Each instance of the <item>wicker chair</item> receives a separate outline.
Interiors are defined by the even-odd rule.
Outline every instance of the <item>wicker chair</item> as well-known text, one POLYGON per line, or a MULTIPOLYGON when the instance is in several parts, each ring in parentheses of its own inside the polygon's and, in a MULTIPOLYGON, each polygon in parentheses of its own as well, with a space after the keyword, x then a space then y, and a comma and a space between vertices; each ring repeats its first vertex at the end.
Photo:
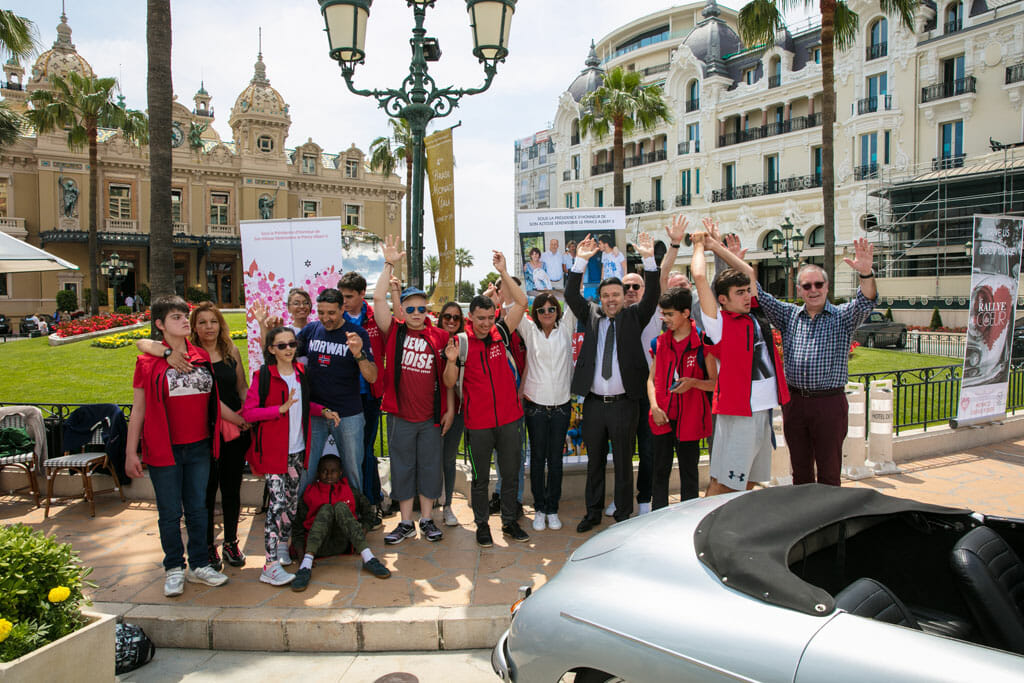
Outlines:
POLYGON ((95 494, 117 492, 120 496, 122 503, 126 501, 117 473, 111 465, 104 449, 105 445, 102 434, 103 423, 99 423, 93 428, 90 440, 82 449, 81 453, 67 453, 60 457, 49 459, 43 464, 47 481, 47 491, 44 518, 48 517, 55 478, 61 470, 67 470, 71 473, 81 473, 83 484, 82 497, 89 502, 91 517, 95 517, 95 494), (113 488, 98 490, 93 490, 93 475, 99 468, 106 468, 113 479, 113 488))
MULTIPOLYGON (((27 453, 4 457, 0 457, 0 471, 10 468, 26 472, 28 479, 28 485, 17 490, 31 489, 37 508, 40 504, 40 492, 37 475, 37 465, 35 453, 31 451, 27 453)), ((0 419, 0 428, 17 428, 26 429, 27 425, 21 415, 7 415, 0 419)))

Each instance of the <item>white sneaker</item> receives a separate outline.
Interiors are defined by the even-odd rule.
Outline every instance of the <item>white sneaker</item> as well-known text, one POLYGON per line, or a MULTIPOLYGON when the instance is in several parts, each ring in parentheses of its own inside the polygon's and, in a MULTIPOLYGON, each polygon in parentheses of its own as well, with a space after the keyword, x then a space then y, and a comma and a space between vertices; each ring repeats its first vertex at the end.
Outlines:
POLYGON ((545 514, 541 512, 536 512, 534 518, 532 526, 535 531, 541 531, 545 530, 546 526, 545 518, 545 514))
POLYGON ((166 570, 165 578, 164 593, 165 597, 174 597, 182 595, 184 590, 185 576, 185 572, 183 568, 175 568, 166 570))
POLYGON ((547 514, 547 524, 548 528, 554 530, 558 530, 562 528, 562 523, 559 518, 557 513, 547 514))
POLYGON ((278 560, 282 566, 288 566, 293 562, 288 548, 288 544, 279 542, 278 549, 278 560))
POLYGON ((264 566, 259 581, 275 586, 282 586, 294 581, 295 575, 288 572, 282 568, 280 562, 274 562, 264 566))
POLYGON ((222 585, 228 581, 228 576, 207 565, 199 568, 189 568, 185 574, 185 578, 188 582, 204 584, 210 586, 218 586, 222 585))
POLYGON ((651 502, 645 503, 638 503, 638 515, 642 515, 647 514, 651 512, 651 502))
POLYGON ((459 522, 454 514, 450 505, 446 505, 443 509, 443 520, 445 525, 450 527, 459 526, 459 522))
POLYGON ((607 507, 604 512, 604 516, 613 517, 615 513, 616 509, 615 504, 613 500, 607 507))

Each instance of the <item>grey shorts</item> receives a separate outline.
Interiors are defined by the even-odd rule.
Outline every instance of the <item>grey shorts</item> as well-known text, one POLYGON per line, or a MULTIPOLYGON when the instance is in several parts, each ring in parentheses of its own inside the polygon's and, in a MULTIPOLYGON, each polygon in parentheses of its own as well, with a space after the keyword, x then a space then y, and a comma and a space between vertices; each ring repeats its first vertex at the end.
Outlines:
POLYGON ((430 421, 414 423, 393 415, 387 415, 387 427, 391 480, 391 499, 400 501, 411 499, 418 495, 434 499, 441 498, 443 478, 441 429, 430 421))
POLYGON ((745 490, 749 481, 767 481, 770 477, 772 449, 772 410, 761 410, 750 416, 717 415, 710 464, 709 474, 721 484, 735 490, 745 490))

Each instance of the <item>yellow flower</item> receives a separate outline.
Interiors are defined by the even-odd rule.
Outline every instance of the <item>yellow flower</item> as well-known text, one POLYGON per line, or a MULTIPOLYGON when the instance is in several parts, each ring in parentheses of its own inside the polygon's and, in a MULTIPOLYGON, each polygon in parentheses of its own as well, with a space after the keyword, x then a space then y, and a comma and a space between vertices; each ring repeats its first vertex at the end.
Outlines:
POLYGON ((0 642, 4 641, 8 636, 13 628, 13 624, 9 621, 5 619, 0 618, 0 642))
POLYGON ((70 596, 70 588, 63 586, 59 586, 50 590, 48 596, 48 600, 53 603, 57 603, 62 602, 70 596))

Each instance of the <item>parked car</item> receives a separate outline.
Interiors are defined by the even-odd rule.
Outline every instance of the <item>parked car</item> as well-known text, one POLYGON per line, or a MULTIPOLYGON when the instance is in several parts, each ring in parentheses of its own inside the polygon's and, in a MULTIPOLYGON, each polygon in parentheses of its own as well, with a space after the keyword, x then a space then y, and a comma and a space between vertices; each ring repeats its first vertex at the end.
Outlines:
POLYGON ((907 328, 905 324, 889 320, 881 313, 876 311, 869 314, 868 319, 854 331, 853 339, 863 345, 869 347, 895 346, 899 348, 905 348, 907 341, 907 328))
POLYGON ((10 323, 6 315, 0 314, 0 335, 11 335, 11 328, 10 323))
POLYGON ((40 334, 38 323, 33 319, 27 317, 22 319, 19 326, 20 335, 33 337, 41 335, 40 334))
POLYGON ((557 575, 533 593, 528 587, 513 609, 512 623, 492 652, 492 668, 502 680, 534 682, 578 681, 709 681, 810 682, 1020 680, 1024 667, 1024 619, 1016 602, 1024 590, 1024 520, 995 517, 888 496, 872 490, 808 485, 771 488, 691 500, 616 524, 580 545, 557 575))
POLYGON ((1024 317, 1015 320, 1011 344, 1012 352, 1012 360, 1024 359, 1024 317))

